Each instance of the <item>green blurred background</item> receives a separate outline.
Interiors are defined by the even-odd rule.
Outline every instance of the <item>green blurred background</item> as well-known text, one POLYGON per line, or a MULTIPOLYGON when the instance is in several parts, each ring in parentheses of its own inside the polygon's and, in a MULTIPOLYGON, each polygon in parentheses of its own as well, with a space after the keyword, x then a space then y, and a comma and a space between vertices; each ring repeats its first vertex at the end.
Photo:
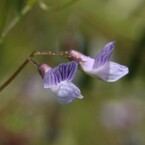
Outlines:
MULTIPOLYGON (((43 88, 42 81, 36 69, 32 64, 28 64, 15 80, 0 93, 0 145, 145 145, 145 129, 144 118, 145 104, 144 100, 145 96, 145 85, 144 81, 145 77, 145 1, 143 0, 60 0, 0 0, 0 80, 1 84, 15 71, 30 54, 33 50, 50 51, 62 51, 72 49, 80 51, 94 58, 104 45, 111 41, 116 41, 116 47, 113 53, 112 60, 129 67, 130 73, 120 80, 114 83, 106 83, 88 76, 79 71, 78 72, 74 81, 76 85, 80 88, 84 96, 84 100, 77 100, 67 105, 61 105, 57 102, 55 97, 48 90, 43 88)), ((54 66, 67 61, 65 57, 38 56, 34 59, 40 62, 44 62, 54 66)))

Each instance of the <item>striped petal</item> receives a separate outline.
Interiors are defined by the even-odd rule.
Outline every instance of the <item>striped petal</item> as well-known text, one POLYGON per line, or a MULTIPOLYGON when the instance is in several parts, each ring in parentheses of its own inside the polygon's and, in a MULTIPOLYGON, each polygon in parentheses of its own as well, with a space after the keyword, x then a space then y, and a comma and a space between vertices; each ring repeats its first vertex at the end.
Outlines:
POLYGON ((97 56, 96 56, 93 66, 94 69, 101 67, 101 66, 106 64, 109 60, 111 56, 112 52, 114 48, 114 43, 116 42, 111 42, 106 45, 105 46, 97 56))
POLYGON ((78 67, 78 63, 74 61, 71 62, 62 64, 61 64, 58 66, 48 71, 44 74, 43 82, 44 84, 44 88, 50 88, 55 86, 59 84, 64 81, 72 81, 76 73, 78 67))

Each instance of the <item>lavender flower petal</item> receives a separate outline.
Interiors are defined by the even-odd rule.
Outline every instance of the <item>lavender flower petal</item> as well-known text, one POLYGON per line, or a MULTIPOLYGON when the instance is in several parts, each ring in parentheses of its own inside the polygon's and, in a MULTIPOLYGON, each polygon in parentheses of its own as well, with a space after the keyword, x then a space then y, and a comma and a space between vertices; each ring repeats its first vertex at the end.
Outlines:
POLYGON ((63 82, 56 88, 51 88, 52 91, 56 94, 58 102, 62 104, 67 104, 71 102, 77 98, 82 99, 83 97, 81 94, 81 93, 78 87, 76 87, 73 83, 69 82, 63 82))
POLYGON ((98 69, 93 69, 91 73, 90 71, 90 74, 94 75, 103 80, 107 82, 113 82, 118 80, 127 74, 128 74, 129 70, 128 71, 128 67, 124 66, 114 62, 108 62, 108 63, 98 69))
POLYGON ((94 69, 99 68, 101 66, 106 64, 109 60, 111 56, 112 52, 114 48, 114 43, 116 42, 111 42, 106 45, 105 46, 97 56, 96 56, 93 66, 94 69))
POLYGON ((76 73, 78 67, 78 63, 74 61, 71 62, 62 64, 56 67, 55 68, 48 71, 44 74, 43 82, 44 84, 44 88, 50 88, 55 86, 64 81, 72 81, 76 73))

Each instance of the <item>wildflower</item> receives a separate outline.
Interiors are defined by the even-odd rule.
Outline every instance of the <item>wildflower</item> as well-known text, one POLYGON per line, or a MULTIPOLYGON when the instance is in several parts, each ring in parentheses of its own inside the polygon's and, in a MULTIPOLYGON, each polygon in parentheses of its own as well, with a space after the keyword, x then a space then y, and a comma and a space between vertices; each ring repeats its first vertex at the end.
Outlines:
POLYGON ((114 48, 114 42, 111 42, 107 44, 96 57, 97 58, 93 58, 86 56, 83 54, 74 50, 70 50, 68 53, 68 55, 69 59, 77 61, 83 70, 83 71, 92 76, 95 76, 107 82, 113 82, 118 80, 122 77, 126 75, 128 72, 128 67, 124 66, 114 62, 110 61, 110 59, 112 52, 114 48))
POLYGON ((60 65, 54 68, 49 67, 47 64, 42 64, 38 65, 38 71, 39 71, 41 76, 43 80, 44 89, 45 88, 47 88, 51 90, 57 96, 58 102, 60 102, 62 104, 67 104, 71 102, 77 98, 82 99, 83 97, 78 87, 74 85, 71 81, 72 81, 76 73, 78 67, 78 63, 74 61, 72 61, 72 62, 60 64, 60 65))

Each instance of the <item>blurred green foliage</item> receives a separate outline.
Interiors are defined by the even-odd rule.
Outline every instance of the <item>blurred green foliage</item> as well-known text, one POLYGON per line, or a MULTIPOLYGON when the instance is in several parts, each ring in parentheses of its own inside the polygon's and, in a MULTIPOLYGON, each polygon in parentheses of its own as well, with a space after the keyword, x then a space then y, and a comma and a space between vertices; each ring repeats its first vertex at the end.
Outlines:
MULTIPOLYGON (((128 66, 130 70, 129 75, 117 82, 113 83, 106 83, 91 78, 79 72, 76 77, 76 84, 81 88, 82 94, 86 97, 82 100, 77 100, 68 105, 60 105, 56 102, 56 98, 50 94, 48 90, 42 88, 42 81, 35 67, 30 63, 19 75, 0 95, 0 144, 5 145, 21 144, 28 145, 49 145, 101 145, 139 145, 145 143, 144 137, 145 127, 143 119, 136 125, 129 125, 125 128, 107 128, 101 119, 102 111, 102 107, 107 103, 113 100, 120 102, 129 101, 134 101, 138 107, 141 107, 141 112, 144 112, 144 91, 145 83, 144 84, 145 71, 145 4, 144 0, 124 0, 120 1, 112 0, 52 0, 0 0, 0 59, 0 79, 1 84, 9 77, 28 56, 34 50, 40 50, 47 51, 51 50, 56 51, 72 49, 78 50, 90 56, 94 57, 104 45, 110 41, 116 41, 116 48, 113 55, 112 60, 128 66)), ((36 59, 39 62, 44 62, 54 66, 68 60, 62 57, 57 57, 37 56, 36 59)), ((130 110, 136 115, 139 111, 130 110)))

